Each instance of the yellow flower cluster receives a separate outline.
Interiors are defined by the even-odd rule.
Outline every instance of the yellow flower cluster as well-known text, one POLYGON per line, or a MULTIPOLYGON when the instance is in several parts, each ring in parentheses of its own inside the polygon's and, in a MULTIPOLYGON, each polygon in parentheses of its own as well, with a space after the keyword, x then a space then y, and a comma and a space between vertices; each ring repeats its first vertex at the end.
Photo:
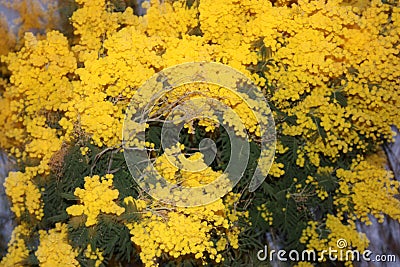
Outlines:
POLYGON ((203 154, 199 152, 194 153, 190 157, 186 158, 184 154, 181 154, 176 158, 169 153, 176 149, 172 148, 162 155, 156 159, 155 166, 160 175, 165 178, 168 182, 188 187, 196 187, 209 184, 222 175, 222 173, 214 171, 204 163, 203 158, 203 154))
POLYGON ((261 206, 257 207, 257 210, 260 211, 261 215, 262 218, 267 222, 268 222, 269 225, 272 225, 273 223, 273 219, 272 212, 268 211, 266 204, 262 204, 261 206))
POLYGON ((79 44, 74 47, 74 51, 79 53, 79 59, 83 61, 99 57, 102 52, 102 44, 108 32, 115 32, 118 26, 117 18, 118 20, 118 15, 106 11, 106 0, 78 0, 76 2, 81 7, 74 12, 71 18, 72 23, 75 29, 74 33, 80 37, 79 44))
POLYGON ((274 161, 269 171, 269 175, 273 176, 274 177, 280 177, 285 174, 284 168, 284 164, 282 163, 278 163, 275 161, 274 161))
POLYGON ((26 212, 33 216, 39 221, 44 215, 43 210, 43 202, 41 202, 41 193, 38 187, 34 183, 31 178, 32 176, 30 172, 23 173, 21 172, 10 172, 10 173, 4 184, 6 193, 10 198, 12 204, 11 209, 13 211, 17 218, 19 218, 26 212))
POLYGON ((68 232, 66 224, 57 223, 55 228, 48 231, 41 230, 39 231, 40 239, 40 243, 37 250, 35 254, 39 262, 40 266, 48 267, 59 266, 71 267, 80 266, 76 258, 79 254, 77 251, 73 250, 72 246, 68 243, 68 232))
POLYGON ((56 111, 66 111, 68 101, 72 96, 72 91, 67 76, 75 71, 76 61, 71 51, 69 51, 67 39, 58 32, 49 32, 44 40, 39 41, 30 33, 25 34, 25 47, 18 52, 9 54, 1 59, 7 64, 12 74, 10 78, 11 85, 7 87, 2 100, 5 105, 2 114, 1 126, 5 129, 0 141, 2 146, 6 148, 10 147, 23 148, 22 159, 27 157, 43 161, 43 171, 48 171, 47 164, 54 153, 60 149, 61 143, 58 131, 47 125, 57 123, 56 111), (37 92, 31 88, 40 88, 37 92))
MULTIPOLYGON (((250 103, 248 103, 235 92, 230 89, 219 86, 215 84, 199 83, 184 85, 177 87, 170 91, 160 100, 163 105, 159 109, 171 111, 171 107, 177 103, 182 103, 189 100, 199 100, 199 106, 202 100, 206 106, 208 98, 216 100, 223 105, 232 109, 238 115, 231 118, 229 113, 223 115, 223 121, 226 125, 234 127, 235 132, 240 136, 247 130, 251 134, 255 134, 260 137, 259 129, 256 117, 252 110, 258 104, 257 101, 250 103)), ((203 116, 207 118, 199 119, 199 125, 206 127, 206 131, 213 131, 218 124, 218 118, 213 114, 212 110, 205 110, 199 109, 197 116, 203 116)), ((189 132, 193 132, 193 126, 188 124, 184 127, 189 128, 189 132)), ((207 107, 212 106, 214 105, 208 103, 207 107)), ((193 113, 196 110, 193 108, 193 113)), ((158 110, 157 108, 154 112, 158 110)))
POLYGON ((88 151, 89 153, 89 148, 87 147, 81 147, 80 149, 81 153, 83 156, 87 155, 88 151))
POLYGON ((198 22, 196 18, 198 14, 197 9, 186 9, 186 2, 180 1, 162 3, 159 1, 152 0, 146 6, 145 2, 144 7, 148 9, 143 19, 143 24, 141 28, 148 36, 158 36, 162 38, 174 37, 176 38, 187 33, 190 30, 197 26, 198 22))
POLYGON ((100 250, 98 247, 94 252, 90 244, 89 243, 85 252, 85 257, 89 259, 94 261, 94 265, 95 267, 99 267, 102 263, 104 259, 103 254, 100 250))
POLYGON ((177 259, 190 255, 201 263, 206 264, 210 260, 218 263, 223 260, 221 253, 225 250, 228 245, 235 249, 238 248, 238 236, 241 230, 236 224, 240 217, 245 219, 249 214, 246 212, 238 212, 233 209, 233 205, 238 201, 239 195, 231 193, 224 200, 220 199, 210 204, 203 206, 187 208, 178 208, 170 206, 160 206, 153 204, 146 207, 141 206, 139 210, 142 214, 141 219, 137 222, 127 224, 132 236, 131 241, 139 247, 140 257, 145 266, 158 266, 158 259, 168 256, 171 259, 177 259), (213 237, 212 233, 216 233, 218 240, 213 241, 213 237))
MULTIPOLYGON (((190 255, 204 264, 210 260, 218 263, 223 260, 221 253, 228 245, 235 249, 238 249, 238 236, 241 230, 236 224, 240 218, 247 218, 248 212, 240 212, 233 208, 239 199, 239 194, 228 193, 224 200, 220 199, 209 204, 195 207, 183 208, 163 204, 161 207, 159 203, 148 204, 143 200, 134 200, 131 196, 124 199, 125 204, 134 203, 141 216, 140 221, 127 224, 132 236, 132 242, 139 247, 140 257, 146 266, 158 266, 158 259, 167 255, 172 260, 190 255), (217 233, 218 240, 214 240, 211 233, 217 233)), ((178 143, 177 145, 165 150, 165 153, 157 158, 154 165, 157 170, 168 182, 189 187, 203 186, 210 183, 220 176, 221 172, 215 172, 203 162, 202 153, 195 153, 187 158, 183 154, 175 155, 185 147, 178 143)), ((203 197, 194 195, 190 198, 203 197)))
MULTIPOLYGON (((318 251, 318 258, 322 258, 323 262, 327 260, 327 254, 322 254, 322 250, 328 251, 329 249, 338 251, 337 255, 346 255, 346 251, 350 249, 357 249, 361 253, 369 246, 369 242, 365 234, 359 233, 356 228, 355 222, 349 221, 349 225, 344 225, 340 219, 332 215, 328 214, 325 224, 326 224, 326 228, 329 232, 328 236, 321 238, 321 226, 317 222, 311 221, 308 226, 303 232, 300 242, 306 244, 307 249, 318 251), (344 245, 343 245, 338 241, 345 240, 344 245)), ((339 261, 346 261, 346 257, 338 258, 339 261)), ((349 260, 345 265, 350 265, 353 263, 349 260)))
POLYGON ((11 172, 5 182, 6 192, 13 204, 11 208, 18 218, 26 211, 40 220, 43 215, 43 204, 41 200, 41 194, 34 180, 37 175, 48 174, 50 170, 49 163, 54 153, 60 150, 62 142, 59 136, 60 132, 48 126, 48 124, 56 123, 56 112, 65 110, 65 103, 69 102, 70 90, 70 85, 66 76, 75 70, 76 62, 75 58, 68 48, 68 40, 58 32, 49 32, 44 40, 39 41, 30 33, 25 34, 25 46, 19 52, 11 53, 6 57, 2 57, 3 61, 8 64, 8 68, 12 73, 10 80, 11 84, 6 89, 1 99, 0 126, 4 129, 0 139, 0 147, 11 148, 10 152, 15 155, 18 159, 36 165, 26 167, 24 172, 11 172), (38 88, 37 92, 31 88, 38 88))
POLYGON ((320 199, 323 200, 328 197, 328 192, 326 192, 326 190, 320 186, 318 182, 314 177, 310 176, 308 176, 306 180, 306 184, 314 185, 312 186, 317 189, 315 191, 315 192, 320 199))
POLYGON ((74 216, 86 215, 87 217, 85 225, 89 227, 90 226, 94 225, 98 222, 97 218, 100 213, 103 213, 120 215, 126 210, 122 207, 118 206, 114 201, 118 199, 119 191, 115 189, 112 189, 113 179, 113 174, 107 174, 101 178, 97 175, 90 177, 85 177, 85 182, 84 189, 76 188, 74 193, 79 199, 81 204, 69 206, 66 210, 69 215, 74 216))
POLYGON ((148 175, 156 180, 149 179, 150 183, 148 185, 146 179, 141 185, 143 189, 149 187, 148 193, 162 202, 179 206, 196 206, 210 203, 223 196, 232 190, 236 178, 220 171, 215 171, 204 162, 204 155, 199 152, 194 153, 187 157, 180 151, 185 147, 179 143, 176 145, 165 149, 165 153, 155 159, 154 166, 154 171, 150 165, 146 170, 148 175), (169 183, 165 184, 164 179, 169 183), (187 190, 189 188, 194 190, 187 190))
MULTIPOLYGON (((65 37, 56 32, 49 32, 43 40, 38 40, 31 34, 26 35, 24 48, 3 58, 12 74, 9 85, 0 101, 4 108, 0 114, 0 126, 6 130, 0 138, 1 146, 7 148, 18 147, 22 157, 36 158, 42 161, 41 170, 48 172, 48 160, 60 147, 63 141, 70 141, 78 130, 91 137, 95 145, 113 146, 121 141, 120 136, 124 108, 138 86, 158 70, 182 62, 206 60, 223 62, 242 71, 260 85, 266 82, 256 74, 250 74, 249 70, 260 58, 253 46, 254 41, 262 40, 272 64, 263 73, 275 88, 272 99, 276 105, 289 114, 297 116, 297 125, 292 127, 283 122, 284 134, 304 136, 307 140, 300 153, 318 167, 321 153, 334 159, 341 153, 346 153, 355 149, 365 149, 367 143, 358 134, 372 138, 392 136, 389 125, 399 123, 396 109, 389 108, 399 101, 399 96, 391 89, 398 86, 398 63, 393 46, 399 33, 399 8, 392 8, 392 25, 385 27, 385 36, 376 30, 385 23, 389 6, 373 1, 361 9, 345 4, 339 0, 325 1, 298 1, 294 6, 280 5, 274 6, 269 2, 246 1, 228 2, 223 0, 213 1, 202 0, 197 8, 189 8, 179 2, 161 4, 157 1, 152 1, 145 16, 137 18, 129 7, 122 13, 110 12, 104 0, 80 0, 80 6, 71 19, 79 39, 71 49, 65 37), (348 99, 346 107, 330 99, 332 95, 344 93, 348 99), (326 138, 320 135, 317 124, 327 132, 326 138), (198 22, 201 26, 202 36, 195 34, 198 22), (73 51, 78 53, 78 60, 83 67, 78 67, 73 51), (60 124, 62 130, 56 130, 55 124, 60 124), (306 28, 302 25, 312 25, 306 28)), ((222 89, 212 86, 201 88, 207 96, 214 97, 235 108, 248 129, 255 131, 254 118, 237 98, 222 89)), ((206 121, 207 130, 213 130, 213 123, 206 121)), ((273 167, 276 176, 284 174, 273 167)), ((301 167, 304 163, 301 156, 298 163, 301 167)))
MULTIPOLYGON (((307 141, 302 150, 314 165, 319 166, 319 154, 323 154, 334 160, 341 153, 347 153, 355 149, 365 149, 368 141, 359 136, 363 135, 374 140, 383 137, 389 140, 392 136, 390 125, 399 123, 397 112, 393 107, 399 100, 399 93, 392 89, 399 86, 399 63, 395 45, 398 39, 400 29, 395 22, 387 27, 388 11, 392 8, 393 16, 398 17, 399 8, 393 8, 378 1, 366 2, 362 9, 340 0, 324 1, 310 1, 302 0, 290 7, 285 5, 275 8, 273 12, 280 12, 286 16, 283 20, 272 21, 268 29, 275 34, 270 39, 271 59, 277 63, 266 72, 268 80, 276 88, 272 100, 290 115, 297 115, 297 125, 293 126, 283 123, 284 134, 303 136, 307 141), (343 105, 340 100, 340 95, 345 95, 347 102, 343 105), (326 131, 326 136, 321 135, 321 130, 326 131), (385 29, 383 33, 378 30, 385 29)), ((304 165, 299 161, 299 166, 304 165)), ((362 1, 351 1, 355 3, 362 1)))
MULTIPOLYGON (((285 120, 279 121, 282 133, 302 139, 303 143, 298 150, 297 166, 304 167, 307 160, 317 167, 321 165, 321 155, 333 161, 341 155, 357 150, 366 151, 368 143, 392 138, 391 125, 400 125, 398 106, 400 96, 397 90, 400 84, 400 63, 398 59, 398 41, 400 37, 400 8, 380 1, 304 0, 253 1, 201 0, 188 9, 184 1, 151 1, 144 17, 135 16, 129 7, 123 12, 113 12, 105 0, 77 0, 79 7, 71 18, 76 37, 70 42, 59 32, 51 31, 41 38, 29 33, 25 35, 23 48, 2 58, 11 75, 0 98, 0 126, 3 130, 0 136, 0 146, 8 150, 27 166, 24 172, 11 172, 5 183, 6 191, 13 204, 12 210, 18 218, 26 211, 40 221, 43 215, 43 205, 39 188, 35 181, 38 175, 49 175, 51 158, 66 143, 91 139, 94 145, 112 147, 121 143, 122 124, 126 107, 139 86, 155 73, 176 64, 195 61, 209 61, 222 62, 244 73, 260 86, 268 85, 271 91, 266 92, 273 104, 287 115, 296 117, 296 124, 290 124, 285 120)), ((240 215, 229 205, 218 201, 203 208, 163 210, 147 208, 145 202, 127 198, 126 202, 135 202, 139 209, 146 210, 141 221, 130 225, 133 242, 141 249, 141 257, 147 265, 156 265, 155 259, 164 253, 173 258, 191 254, 202 260, 208 257, 216 262, 222 260, 221 252, 229 244, 236 249, 240 229, 234 225, 240 215), (209 240, 211 229, 216 229, 222 237, 216 241, 209 240)), ((343 226, 340 222, 345 213, 367 222, 368 213, 382 219, 383 212, 399 220, 400 208, 395 197, 398 186, 376 160, 359 158, 349 169, 338 169, 339 187, 334 201, 339 213, 337 218, 328 216, 327 226, 332 232, 347 231, 352 246, 361 248, 365 245, 357 235, 353 224, 343 226)), ((73 216, 87 215, 86 226, 93 226, 101 212, 120 215, 125 209, 117 205, 118 191, 112 187, 112 176, 101 177, 85 177, 85 189, 76 188, 75 194, 80 200, 80 204, 69 207, 66 211, 73 216)), ((231 118, 225 118, 227 123, 237 127, 237 131, 247 130, 259 136, 254 115, 238 95, 234 95, 227 89, 212 85, 200 85, 195 87, 183 86, 169 93, 166 105, 172 105, 176 101, 206 97, 213 98, 235 109, 244 125, 231 118)), ((180 179, 189 187, 212 182, 220 174, 206 168, 201 175, 178 170, 166 161, 166 157, 160 157, 156 163, 157 169, 169 180, 176 182, 180 179)), ((65 240, 66 233, 61 226, 47 233, 41 232, 40 260, 46 262, 45 253, 52 257, 50 240, 65 240)), ((17 264, 27 255, 24 240, 14 241, 3 261, 17 264)), ((310 247, 322 249, 337 236, 332 235, 322 242, 315 233, 317 225, 313 225, 303 241, 312 243, 310 247)), ((271 175, 278 178, 285 174, 283 163, 272 164, 271 175)), ((204 119, 198 123, 211 132, 218 125, 215 121, 204 119)), ((277 154, 282 155, 288 150, 278 143, 277 154)), ((68 256, 57 259, 73 262, 72 251, 68 256)), ((327 196, 321 189, 318 194, 322 200, 327 196)), ((190 159, 197 162, 199 155, 195 154, 190 159)), ((316 186, 312 177, 307 182, 316 186)), ((296 190, 302 190, 301 185, 296 183, 296 190)), ((88 153, 87 148, 82 148, 82 154, 88 153)))
POLYGON ((12 234, 11 239, 8 244, 8 253, 4 256, 0 262, 0 266, 9 267, 24 266, 24 262, 27 258, 29 254, 24 238, 29 236, 29 229, 25 223, 22 223, 14 228, 12 234))
POLYGON ((393 179, 393 175, 384 169, 384 156, 380 153, 369 157, 365 159, 361 158, 353 163, 349 170, 337 169, 337 176, 339 179, 339 188, 334 203, 338 208, 338 214, 339 218, 343 218, 343 214, 345 213, 368 224, 372 223, 368 216, 371 214, 383 222, 384 218, 384 213, 395 219, 400 221, 400 205, 396 198, 400 184, 399 182, 393 179))

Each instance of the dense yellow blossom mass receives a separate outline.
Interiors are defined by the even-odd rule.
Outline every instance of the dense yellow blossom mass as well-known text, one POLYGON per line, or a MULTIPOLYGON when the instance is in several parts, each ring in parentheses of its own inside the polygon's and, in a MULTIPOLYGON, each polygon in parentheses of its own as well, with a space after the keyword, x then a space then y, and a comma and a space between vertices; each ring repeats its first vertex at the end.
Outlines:
POLYGON ((90 244, 89 244, 85 253, 85 257, 94 261, 95 261, 94 267, 99 267, 104 259, 104 258, 101 251, 97 248, 96 250, 93 250, 90 244))
POLYGON ((32 176, 29 171, 25 173, 19 172, 12 172, 8 177, 4 185, 6 189, 6 194, 10 196, 10 198, 12 205, 11 209, 14 213, 17 218, 21 217, 25 212, 29 213, 39 220, 43 217, 43 204, 40 199, 41 195, 40 191, 37 187, 32 180, 32 176))
MULTIPOLYGON (((351 221, 349 225, 343 225, 341 221, 336 217, 332 215, 328 215, 326 222, 326 226, 330 233, 327 238, 320 238, 321 233, 318 230, 319 225, 315 222, 310 222, 307 228, 304 232, 300 242, 307 243, 307 249, 314 250, 318 252, 318 258, 322 257, 325 262, 327 259, 327 255, 322 252, 324 250, 326 251, 330 248, 335 250, 338 252, 333 256, 346 255, 346 251, 352 249, 357 249, 361 254, 368 246, 369 242, 365 234, 359 233, 356 229, 355 223, 351 221), (345 240, 346 244, 342 247, 338 241, 339 240, 345 240)), ((346 261, 346 265, 351 266, 352 264, 351 260, 346 259, 346 257, 342 257, 341 261, 346 261)))
POLYGON ((353 163, 350 170, 338 169, 337 174, 340 179, 339 186, 339 193, 336 198, 335 203, 339 208, 338 217, 343 219, 343 214, 347 212, 354 214, 355 218, 359 219, 368 225, 372 223, 369 217, 370 213, 382 223, 384 219, 384 213, 395 219, 400 220, 399 213, 400 204, 392 198, 396 197, 400 183, 392 179, 392 174, 387 172, 383 167, 385 162, 382 159, 382 155, 377 154, 353 163), (370 196, 372 188, 382 188, 382 190, 376 190, 372 199, 370 196), (350 210, 349 203, 352 203, 353 208, 350 210))
POLYGON ((158 207, 154 206, 142 207, 138 210, 143 213, 139 222, 131 223, 127 224, 132 236, 132 240, 140 249, 140 258, 146 266, 158 266, 157 260, 162 254, 172 258, 178 258, 190 255, 196 259, 200 259, 204 264, 210 261, 220 263, 223 259, 221 254, 228 246, 238 249, 238 235, 241 230, 237 223, 239 219, 248 217, 248 213, 236 211, 232 207, 241 195, 230 193, 225 198, 204 206, 185 208, 177 208, 165 206, 158 207), (219 240, 212 241, 212 236, 216 234, 219 240))
POLYGON ((82 204, 77 205, 73 205, 67 208, 67 213, 72 216, 86 215, 87 217, 85 225, 89 227, 97 223, 97 216, 101 213, 114 214, 118 215, 122 214, 125 210, 124 208, 119 206, 114 202, 118 197, 119 193, 117 189, 112 189, 113 175, 111 174, 106 174, 105 177, 100 178, 97 174, 92 177, 85 177, 85 182, 84 189, 76 188, 74 193, 79 199, 82 204))
POLYGON ((74 259, 78 256, 78 252, 73 250, 72 246, 68 243, 67 228, 65 224, 58 223, 54 229, 50 229, 48 232, 43 230, 39 231, 40 237, 40 243, 37 250, 35 254, 38 259, 40 266, 50 267, 51 266, 65 266, 72 267, 79 266, 78 260, 74 259))
MULTIPOLYGON (((37 246, 27 246, 28 228, 43 229, 45 187, 55 156, 64 148, 82 144, 80 152, 83 157, 92 154, 85 141, 98 148, 120 147, 126 108, 138 88, 155 73, 174 65, 192 61, 220 62, 241 71, 262 89, 274 109, 278 135, 299 140, 294 151, 282 142, 277 143, 276 161, 270 169, 270 181, 288 179, 293 185, 293 192, 283 192, 287 200, 298 197, 307 189, 320 202, 333 197, 332 210, 320 221, 310 221, 300 240, 307 247, 318 251, 335 246, 337 239, 345 237, 351 247, 362 251, 368 247, 367 238, 356 230, 355 221, 370 223, 368 216, 372 215, 382 221, 386 215, 400 221, 399 185, 381 163, 382 155, 363 156, 376 151, 378 146, 393 139, 392 125, 400 127, 400 62, 399 58, 400 6, 395 1, 285 0, 272 1, 252 0, 237 1, 219 0, 199 0, 189 7, 185 1, 151 1, 145 5, 146 15, 138 17, 130 6, 119 13, 106 0, 76 0, 78 7, 70 19, 74 29, 74 36, 66 37, 58 31, 49 31, 43 36, 25 33, 21 48, 0 57, 10 73, 9 80, 1 79, 0 90, 0 147, 7 150, 24 168, 9 174, 4 185, 18 223, 1 266, 20 266, 30 253, 34 254, 41 266, 78 266, 78 254, 84 254, 98 266, 107 259, 106 252, 85 245, 78 253, 68 242, 68 233, 66 224, 56 224, 54 229, 39 231, 40 239, 37 246), (289 154, 297 156, 293 164, 299 170, 317 170, 301 181, 288 175, 288 163, 278 160, 289 154), (319 184, 317 176, 324 173, 337 178, 337 189, 332 193, 319 184), (350 166, 334 166, 336 162, 349 157, 355 158, 350 166), (329 234, 322 238, 318 232, 320 227, 325 227, 329 234)), ((238 220, 248 217, 248 213, 236 211, 236 204, 241 194, 232 193, 209 205, 192 208, 178 208, 149 201, 142 197, 121 197, 112 174, 95 174, 85 177, 83 188, 75 188, 76 203, 65 208, 69 219, 80 216, 87 228, 93 229, 98 226, 101 213, 120 218, 127 213, 126 206, 134 202, 141 219, 134 222, 121 219, 129 230, 132 242, 145 266, 155 266, 162 255, 170 259, 190 257, 201 263, 223 261, 223 252, 229 248, 237 249, 242 228, 238 226, 238 220)), ((259 135, 255 117, 239 97, 216 85, 200 85, 195 88, 185 85, 171 91, 164 100, 166 105, 179 100, 205 96, 216 99, 238 111, 244 126, 238 130, 247 131, 255 141, 259 135)), ((193 187, 212 181, 221 174, 209 167, 198 173, 179 170, 169 163, 164 153, 154 164, 167 180, 193 187)), ((265 205, 260 205, 259 214, 272 227, 276 222, 274 213, 265 205)), ((215 121, 204 119, 198 123, 212 133, 218 125, 215 121)), ((198 154, 191 154, 191 161, 202 157, 198 154)), ((237 122, 230 118, 225 118, 233 127, 237 122)), ((185 125, 192 134, 191 124, 185 125)), ((301 262, 298 266, 310 266, 301 262)))

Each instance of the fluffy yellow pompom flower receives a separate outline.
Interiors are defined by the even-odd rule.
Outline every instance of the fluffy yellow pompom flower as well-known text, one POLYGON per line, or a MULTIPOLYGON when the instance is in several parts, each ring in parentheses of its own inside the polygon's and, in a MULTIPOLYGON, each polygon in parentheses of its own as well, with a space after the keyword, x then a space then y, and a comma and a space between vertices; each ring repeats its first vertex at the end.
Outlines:
POLYGON ((66 224, 57 223, 55 228, 48 231, 48 232, 43 230, 39 231, 40 237, 40 243, 38 248, 35 254, 38 259, 40 266, 47 267, 60 266, 71 267, 80 266, 76 258, 79 253, 73 250, 72 246, 67 242, 68 238, 67 234, 68 232, 66 224))
POLYGON ((90 226, 97 224, 97 216, 101 213, 103 213, 120 215, 126 210, 122 207, 118 206, 115 202, 119 195, 118 189, 112 189, 113 175, 111 174, 107 174, 101 178, 97 174, 92 177, 85 177, 85 182, 84 189, 76 188, 74 193, 80 200, 82 204, 70 206, 66 210, 69 215, 75 216, 79 216, 83 214, 87 216, 87 219, 85 225, 90 226))
POLYGON ((102 263, 104 259, 102 251, 99 250, 99 248, 95 248, 97 249, 95 250, 94 251, 89 243, 85 252, 85 257, 89 259, 94 261, 95 263, 95 267, 99 267, 102 263))
POLYGON ((40 199, 41 199, 41 194, 39 188, 33 183, 32 179, 35 175, 29 171, 25 173, 19 172, 10 172, 10 173, 4 184, 6 190, 6 194, 10 197, 12 205, 11 209, 15 214, 18 219, 21 215, 27 212, 32 215, 39 219, 43 218, 43 204, 40 199))

